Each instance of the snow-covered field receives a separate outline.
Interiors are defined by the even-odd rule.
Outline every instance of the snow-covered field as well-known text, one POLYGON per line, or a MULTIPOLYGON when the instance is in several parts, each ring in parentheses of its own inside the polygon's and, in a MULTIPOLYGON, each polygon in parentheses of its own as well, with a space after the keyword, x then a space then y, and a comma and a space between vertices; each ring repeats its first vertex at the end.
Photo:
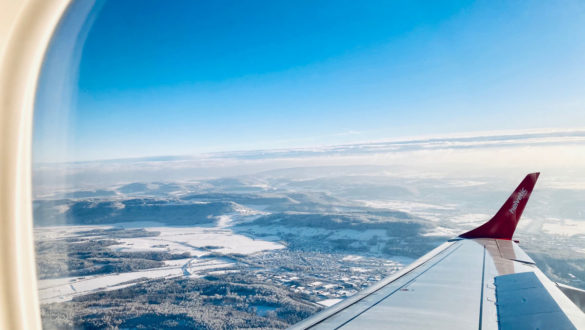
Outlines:
POLYGON ((159 278, 169 278, 181 276, 198 277, 204 271, 224 269, 233 267, 234 263, 221 258, 214 258, 204 259, 193 258, 189 259, 184 259, 167 261, 165 267, 150 269, 141 271, 122 273, 53 279, 39 281, 39 294, 41 303, 61 302, 71 300, 73 297, 95 292, 119 289, 128 286, 135 284, 143 280, 159 278))
POLYGON ((183 275, 183 271, 181 266, 166 267, 134 272, 100 275, 77 277, 72 277, 39 281, 39 295, 41 303, 61 302, 71 300, 73 297, 99 291, 118 289, 132 284, 126 282, 142 279, 164 278, 174 277, 183 275))
POLYGON ((405 212, 433 222, 439 222, 446 219, 437 215, 447 211, 451 211, 456 210, 456 204, 449 204, 441 205, 426 203, 412 201, 394 200, 359 200, 359 202, 368 207, 380 209, 386 209, 405 212))
POLYGON ((462 214, 454 216, 448 219, 448 220, 458 224, 481 224, 485 222, 491 218, 492 217, 488 214, 482 213, 465 213, 467 214, 462 214))
POLYGON ((548 222, 542 225, 542 230, 550 234, 567 236, 580 235, 585 235, 585 221, 579 221, 567 219, 563 220, 556 219, 552 219, 548 222))
POLYGON ((159 236, 151 237, 125 238, 117 239, 122 244, 110 246, 111 248, 120 251, 146 251, 150 250, 161 251, 166 251, 174 253, 181 253, 188 252, 190 255, 200 257, 215 251, 224 254, 236 253, 239 254, 250 254, 262 251, 285 248, 282 244, 261 240, 256 240, 242 235, 236 234, 232 230, 218 227, 149 227, 145 230, 161 232, 159 236))
POLYGON ((254 225, 246 227, 252 233, 266 235, 262 237, 272 237, 276 238, 280 236, 293 234, 305 237, 310 237, 327 236, 329 240, 342 239, 348 239, 366 241, 375 237, 382 238, 386 237, 386 231, 382 229, 371 229, 361 230, 345 229, 333 230, 325 228, 311 227, 301 227, 269 226, 260 226, 254 225))
POLYGON ((321 306, 329 307, 334 305, 342 301, 344 299, 324 299, 326 300, 319 301, 318 304, 323 305, 321 306))
POLYGON ((399 200, 386 200, 382 201, 378 200, 359 200, 358 202, 362 202, 365 206, 375 208, 389 209, 398 211, 409 212, 409 213, 418 211, 427 210, 452 210, 456 209, 456 205, 452 204, 444 205, 440 205, 425 203, 411 201, 399 200))
MULTIPOLYGON (((137 283, 142 280, 158 278, 168 278, 181 276, 196 277, 211 271, 236 271, 234 261, 222 257, 209 256, 216 251, 222 254, 243 254, 247 255, 264 251, 285 248, 282 244, 268 241, 253 239, 233 232, 226 227, 234 220, 227 214, 220 219, 217 227, 143 227, 145 230, 159 232, 159 236, 149 237, 123 238, 115 238, 121 243, 108 247, 117 251, 135 252, 140 251, 164 251, 172 253, 188 253, 192 257, 175 260, 167 260, 164 267, 132 272, 50 279, 39 281, 39 292, 41 303, 61 302, 70 300, 76 296, 100 291, 117 289, 137 283)), ((80 236, 76 233, 93 229, 107 229, 115 227, 125 227, 125 223, 111 226, 74 226, 46 227, 36 231, 37 239, 49 240, 58 238, 80 236)), ((86 235, 82 238, 91 238, 86 235)))
POLYGON ((78 236, 78 232, 88 231, 97 229, 101 229, 112 228, 112 226, 86 225, 76 225, 74 226, 61 226, 43 227, 35 228, 34 234, 35 236, 35 240, 47 240, 60 239, 78 236))
POLYGON ((461 234, 461 230, 457 229, 449 228, 438 226, 427 232, 423 234, 422 235, 422 236, 427 237, 434 237, 432 236, 439 237, 455 237, 461 234))

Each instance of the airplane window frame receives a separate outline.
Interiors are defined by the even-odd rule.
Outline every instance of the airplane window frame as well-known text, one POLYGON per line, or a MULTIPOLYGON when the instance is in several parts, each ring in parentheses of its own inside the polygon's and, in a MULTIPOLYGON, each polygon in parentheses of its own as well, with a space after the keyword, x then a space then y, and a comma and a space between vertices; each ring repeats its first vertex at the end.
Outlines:
POLYGON ((0 1, 0 131, 3 135, 0 139, 0 152, 2 156, 0 171, 0 329, 42 329, 37 288, 37 279, 33 236, 32 205, 31 164, 33 113, 37 86, 44 57, 57 26, 72 2, 71 0, 21 0, 23 1, 0 1))

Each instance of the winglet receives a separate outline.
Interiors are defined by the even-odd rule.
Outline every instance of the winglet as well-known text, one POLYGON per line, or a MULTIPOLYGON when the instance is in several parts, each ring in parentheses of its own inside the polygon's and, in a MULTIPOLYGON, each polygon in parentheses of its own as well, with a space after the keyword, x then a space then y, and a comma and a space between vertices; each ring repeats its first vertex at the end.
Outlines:
POLYGON ((528 200, 538 178, 540 173, 532 173, 527 175, 524 179, 492 219, 480 226, 459 236, 462 238, 485 238, 504 239, 511 240, 517 225, 528 200))

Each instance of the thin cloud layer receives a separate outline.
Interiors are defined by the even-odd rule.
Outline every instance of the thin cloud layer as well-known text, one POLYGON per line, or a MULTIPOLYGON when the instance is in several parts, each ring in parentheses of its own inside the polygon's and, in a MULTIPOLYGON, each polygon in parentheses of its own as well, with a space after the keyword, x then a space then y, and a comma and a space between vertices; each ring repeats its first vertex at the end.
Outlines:
POLYGON ((369 165, 381 168, 365 170, 378 172, 385 171, 385 175, 412 177, 454 177, 469 178, 489 176, 497 176, 514 180, 520 175, 533 171, 547 171, 543 184, 551 188, 579 188, 585 186, 577 183, 585 181, 585 130, 507 132, 461 136, 420 138, 304 148, 213 153, 193 156, 169 156, 68 163, 39 163, 34 166, 35 182, 38 187, 56 185, 68 186, 107 185, 123 182, 195 180, 208 178, 245 175, 284 168, 345 166, 354 167, 353 172, 363 172, 369 165))

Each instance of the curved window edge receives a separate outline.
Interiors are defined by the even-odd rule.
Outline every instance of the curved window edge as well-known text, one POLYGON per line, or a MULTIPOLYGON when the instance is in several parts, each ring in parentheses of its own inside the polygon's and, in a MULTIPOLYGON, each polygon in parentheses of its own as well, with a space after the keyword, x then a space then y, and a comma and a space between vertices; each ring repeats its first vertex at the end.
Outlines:
POLYGON ((30 0, 26 1, 5 1, 0 4, 0 56, 0 131, 3 135, 0 139, 0 153, 2 158, 0 170, 0 329, 41 329, 41 324, 38 294, 33 235, 31 183, 31 150, 33 113, 36 91, 42 63, 50 41, 57 26, 71 2, 70 0, 30 0))

